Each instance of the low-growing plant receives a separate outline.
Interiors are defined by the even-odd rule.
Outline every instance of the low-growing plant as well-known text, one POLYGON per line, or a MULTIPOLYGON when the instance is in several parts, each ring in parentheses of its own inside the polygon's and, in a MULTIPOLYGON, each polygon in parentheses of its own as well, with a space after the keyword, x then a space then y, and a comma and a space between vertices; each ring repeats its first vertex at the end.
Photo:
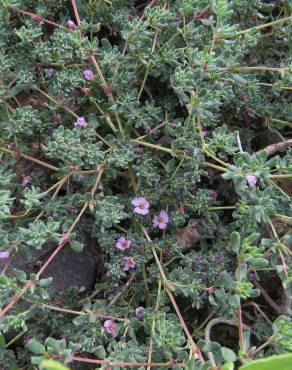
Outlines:
POLYGON ((291 202, 292 138, 291 84, 292 80, 292 3, 288 0, 269 1, 259 0, 71 0, 0 0, 0 187, 0 369, 146 369, 231 370, 242 366, 247 369, 287 365, 292 346, 291 202), (95 276, 93 284, 84 281, 80 273, 95 276))

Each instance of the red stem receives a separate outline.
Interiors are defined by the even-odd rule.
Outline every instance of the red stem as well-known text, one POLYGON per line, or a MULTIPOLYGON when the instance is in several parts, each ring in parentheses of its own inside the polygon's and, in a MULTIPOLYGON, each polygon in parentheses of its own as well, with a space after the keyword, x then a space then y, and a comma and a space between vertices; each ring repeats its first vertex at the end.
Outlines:
MULTIPOLYGON (((150 363, 144 362, 146 363, 126 362, 112 362, 107 359, 94 359, 82 357, 75 356, 71 356, 72 360, 78 362, 97 364, 108 364, 112 366, 127 367, 139 367, 143 366, 158 367, 168 367, 168 368, 176 366, 182 367, 186 367, 186 365, 182 363, 178 363, 176 360, 172 360, 166 363, 150 363)), ((62 358, 62 356, 58 355, 53 355, 53 358, 57 358, 58 359, 62 358)))
POLYGON ((76 1, 74 0, 72 0, 72 4, 74 11, 74 12, 76 19, 78 25, 79 25, 81 21, 80 18, 78 10, 76 3, 76 1))
POLYGON ((56 249, 55 250, 50 256, 44 264, 40 269, 37 274, 37 278, 38 277, 45 271, 48 266, 52 261, 55 257, 66 244, 68 241, 68 239, 65 239, 63 238, 56 249))
POLYGON ((64 30, 72 32, 70 31, 72 30, 62 25, 56 23, 52 21, 45 19, 40 16, 36 14, 32 13, 22 10, 18 9, 14 9, 15 11, 25 15, 27 15, 29 16, 36 21, 39 22, 43 21, 43 22, 58 28, 64 29, 64 30))
POLYGON ((5 316, 8 311, 15 305, 22 296, 30 287, 34 285, 34 284, 30 279, 18 295, 15 296, 10 302, 0 313, 0 319, 4 316, 5 316))
MULTIPOLYGON (((68 232, 61 240, 57 248, 56 249, 41 268, 37 274, 38 279, 39 277, 45 270, 55 257, 60 251, 67 243, 69 240, 69 236, 79 221, 80 221, 81 217, 85 211, 88 206, 88 202, 86 202, 82 209, 75 220, 68 232)), ((25 293, 30 287, 34 285, 33 281, 29 280, 26 284, 22 289, 19 294, 16 295, 10 302, 0 313, 0 319, 12 308, 25 293)))
POLYGON ((239 338, 239 343, 240 349, 242 352, 243 348, 243 329, 242 316, 241 305, 239 301, 238 309, 238 313, 237 311, 238 317, 238 322, 239 338))

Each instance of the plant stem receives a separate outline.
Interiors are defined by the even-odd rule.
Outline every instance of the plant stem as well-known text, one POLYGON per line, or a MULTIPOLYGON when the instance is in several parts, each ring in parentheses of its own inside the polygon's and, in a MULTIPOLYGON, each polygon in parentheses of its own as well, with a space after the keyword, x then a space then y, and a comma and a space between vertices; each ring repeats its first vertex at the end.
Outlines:
POLYGON ((276 174, 269 176, 274 179, 287 179, 292 178, 292 174, 276 174))
MULTIPOLYGON (((170 289, 169 290, 170 285, 169 285, 165 274, 157 254, 155 249, 153 245, 151 247, 152 252, 158 268, 160 272, 165 290, 167 293, 170 299, 178 317, 184 330, 186 335, 189 340, 194 355, 197 355, 200 361, 204 363, 204 359, 202 354, 199 348, 195 343, 190 333, 182 316, 178 306, 170 289)), ((152 243, 151 239, 145 228, 141 224, 141 228, 146 238, 149 243, 152 243)))
MULTIPOLYGON (((69 238, 71 234, 79 222, 83 214, 89 205, 89 201, 86 201, 83 207, 68 231, 63 237, 60 242, 58 246, 52 254, 40 269, 36 275, 37 280, 38 279, 55 257, 65 245, 69 242, 69 238)), ((26 292, 30 288, 35 286, 35 283, 30 279, 26 284, 21 290, 10 302, 0 313, 0 319, 11 309, 26 292)), ((97 179, 92 190, 92 193, 96 191, 98 187, 99 182, 104 171, 105 167, 102 167, 97 177, 97 179)))
POLYGON ((33 207, 29 207, 25 212, 15 215, 8 216, 7 219, 11 220, 15 219, 19 219, 24 217, 29 214, 32 208, 33 207))
POLYGON ((47 168, 54 171, 59 171, 59 168, 44 162, 40 160, 30 156, 23 153, 14 151, 6 148, 0 147, 0 151, 1 151, 21 157, 25 159, 27 159, 37 164, 47 168))
MULTIPOLYGON (((89 59, 94 66, 101 81, 101 86, 104 92, 105 92, 109 99, 112 104, 115 105, 116 103, 112 93, 106 81, 98 63, 94 55, 90 53, 89 58, 89 59)), ((118 113, 115 108, 114 111, 117 122, 123 140, 125 140, 124 132, 123 129, 122 124, 118 113)), ((80 18, 77 6, 75 0, 71 0, 76 20, 78 25, 80 25, 80 18)))
POLYGON ((76 118, 78 118, 78 115, 72 111, 72 110, 65 106, 59 103, 56 98, 53 97, 43 91, 37 87, 35 86, 32 87, 43 95, 48 99, 51 101, 57 106, 62 108, 70 114, 76 118))
POLYGON ((45 19, 40 16, 36 14, 31 13, 20 9, 12 8, 11 9, 19 13, 29 16, 33 19, 38 22, 43 22, 47 24, 51 25, 58 28, 63 29, 67 31, 72 32, 72 30, 62 25, 56 23, 52 21, 45 19))
POLYGON ((231 209, 233 210, 237 208, 234 206, 219 206, 217 207, 212 207, 208 208, 208 211, 225 210, 231 209))
POLYGON ((244 30, 236 32, 234 35, 230 36, 226 36, 223 38, 231 38, 246 34, 252 31, 256 31, 269 27, 286 22, 290 21, 292 18, 291 16, 288 16, 268 23, 262 24, 258 26, 254 27, 244 30))
POLYGON ((204 162, 202 163, 208 167, 215 169, 222 172, 226 172, 229 170, 223 167, 221 167, 209 162, 204 162))
POLYGON ((241 67, 232 67, 218 68, 217 71, 235 72, 276 72, 287 73, 289 72, 289 68, 281 68, 266 66, 243 66, 241 67))
POLYGON ((253 353, 254 354, 258 353, 258 352, 266 347, 272 343, 271 338, 269 338, 269 340, 256 349, 253 353))
MULTIPOLYGON (((163 363, 150 363, 146 362, 142 363, 130 362, 111 362, 110 360, 106 359, 100 360, 102 359, 94 359, 82 357, 74 356, 70 358, 74 361, 78 362, 96 364, 114 367, 119 367, 123 368, 124 366, 124 369, 128 367, 144 367, 149 366, 153 368, 162 367, 166 368, 181 367, 185 368, 187 364, 180 363, 175 360, 173 360, 163 363)), ((57 359, 61 359, 64 357, 60 355, 52 355, 53 358, 57 359)))
MULTIPOLYGON (((277 143, 272 144, 264 148, 263 150, 267 151, 269 155, 273 154, 279 150, 284 149, 285 149, 292 146, 292 139, 288 139, 277 143)), ((292 91, 292 88, 291 89, 292 91)))
POLYGON ((283 125, 287 125, 288 127, 292 128, 292 123, 288 121, 283 120, 269 117, 266 117, 267 124, 268 123, 272 123, 270 122, 278 123, 283 125))
POLYGON ((266 180, 283 195, 289 200, 290 200, 290 196, 279 187, 275 182, 270 179, 266 180))
MULTIPOLYGON (((274 87, 276 86, 274 84, 266 83, 258 83, 259 86, 274 87)), ((292 87, 286 86, 280 86, 277 88, 281 89, 286 90, 292 90, 292 87)))
MULTIPOLYGON (((150 344, 149 349, 147 362, 150 363, 151 363, 152 358, 153 346, 153 338, 155 334, 155 327, 156 315, 158 311, 159 307, 160 300, 161 286, 161 279, 159 279, 158 283, 158 287, 156 303, 151 326, 151 333, 150 344)), ((150 370, 151 365, 150 367, 148 364, 147 369, 148 370, 150 370)))
POLYGON ((261 309, 257 303, 253 302, 249 302, 248 304, 253 306, 263 317, 271 326, 272 324, 272 322, 267 316, 261 309))
POLYGON ((239 347, 241 352, 243 352, 244 347, 243 330, 242 313, 241 306, 240 297, 238 297, 239 299, 239 303, 237 309, 238 324, 239 340, 239 347))
POLYGON ((133 141, 138 144, 140 145, 154 149, 160 150, 173 155, 172 149, 164 147, 160 145, 153 144, 143 141, 135 139, 133 141))
POLYGON ((142 275, 143 277, 143 282, 145 291, 145 295, 146 303, 148 307, 151 307, 151 296, 150 291, 147 280, 147 276, 145 263, 144 260, 141 264, 142 275))
POLYGON ((104 112, 98 104, 94 101, 93 102, 99 111, 103 116, 105 120, 114 133, 116 133, 118 130, 113 123, 109 115, 104 112))
POLYGON ((259 289, 263 297, 270 306, 276 311, 278 315, 282 315, 283 313, 282 307, 276 304, 263 287, 257 282, 254 282, 255 286, 259 289))
MULTIPOLYGON (((211 331, 214 326, 220 324, 224 324, 236 327, 238 326, 238 324, 235 320, 231 320, 220 318, 215 318, 211 320, 210 320, 205 329, 205 340, 206 342, 210 342, 211 341, 210 336, 211 331)), ((212 352, 208 352, 208 357, 213 367, 216 367, 216 365, 214 357, 212 352)), ((244 324, 242 324, 243 328, 246 330, 250 330, 250 327, 244 324)))
POLYGON ((74 12, 77 22, 78 26, 79 25, 81 21, 80 18, 77 7, 76 2, 75 0, 72 0, 72 4, 74 12))
POLYGON ((133 273, 128 280, 125 285, 124 285, 122 290, 115 295, 115 296, 106 307, 107 310, 115 304, 125 293, 128 289, 131 284, 134 280, 136 276, 136 273, 133 273))
POLYGON ((19 333, 5 345, 5 349, 9 348, 13 343, 14 343, 26 333, 26 331, 22 331, 19 333))
MULTIPOLYGON (((108 319, 124 322, 128 322, 130 320, 126 318, 122 318, 110 315, 103 314, 92 311, 85 312, 81 311, 77 311, 65 308, 55 306, 46 304, 41 302, 37 302, 37 304, 39 304, 45 308, 49 309, 50 310, 67 314, 70 314, 78 316, 85 316, 89 314, 91 314, 97 317, 97 318, 108 319)), ((30 303, 36 304, 36 302, 30 299, 26 298, 24 298, 24 300, 30 303)))
POLYGON ((203 146, 203 152, 208 156, 216 161, 222 165, 226 167, 228 167, 228 164, 225 162, 216 157, 216 156, 207 149, 207 146, 203 146))

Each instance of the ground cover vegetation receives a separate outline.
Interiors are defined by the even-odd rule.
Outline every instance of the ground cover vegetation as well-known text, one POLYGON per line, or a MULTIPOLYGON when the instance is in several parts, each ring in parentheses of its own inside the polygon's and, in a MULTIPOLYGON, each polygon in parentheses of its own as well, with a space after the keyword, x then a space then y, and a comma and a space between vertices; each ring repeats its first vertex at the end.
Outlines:
MULTIPOLYGON (((230 0, 58 0, 0 0, 0 263, 0 369, 32 369, 146 369, 233 370, 272 355, 283 355, 281 369, 288 369, 292 350, 291 291, 291 174, 292 6, 292 1, 230 0), (94 274, 93 283, 83 280, 89 273, 94 274)), ((256 369, 268 369, 266 359, 256 369)))

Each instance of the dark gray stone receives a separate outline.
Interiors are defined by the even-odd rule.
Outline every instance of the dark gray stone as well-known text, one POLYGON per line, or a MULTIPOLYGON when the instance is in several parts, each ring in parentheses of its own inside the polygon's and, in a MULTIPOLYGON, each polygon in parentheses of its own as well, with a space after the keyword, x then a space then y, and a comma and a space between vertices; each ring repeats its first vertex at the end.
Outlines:
MULTIPOLYGON (((41 276, 41 278, 53 277, 52 288, 61 293, 70 288, 74 288, 78 290, 83 287, 87 290, 93 289, 95 284, 98 270, 97 253, 92 247, 85 247, 83 252, 75 252, 67 243, 63 248, 55 257, 41 276)), ((7 275, 13 276, 13 268, 16 268, 25 272, 28 274, 38 272, 40 268, 53 252, 56 247, 47 246, 40 250, 34 250, 32 254, 32 261, 28 262, 25 261, 18 256, 14 257, 7 271, 7 275)), ((0 272, 5 265, 5 261, 0 261, 0 272)))

